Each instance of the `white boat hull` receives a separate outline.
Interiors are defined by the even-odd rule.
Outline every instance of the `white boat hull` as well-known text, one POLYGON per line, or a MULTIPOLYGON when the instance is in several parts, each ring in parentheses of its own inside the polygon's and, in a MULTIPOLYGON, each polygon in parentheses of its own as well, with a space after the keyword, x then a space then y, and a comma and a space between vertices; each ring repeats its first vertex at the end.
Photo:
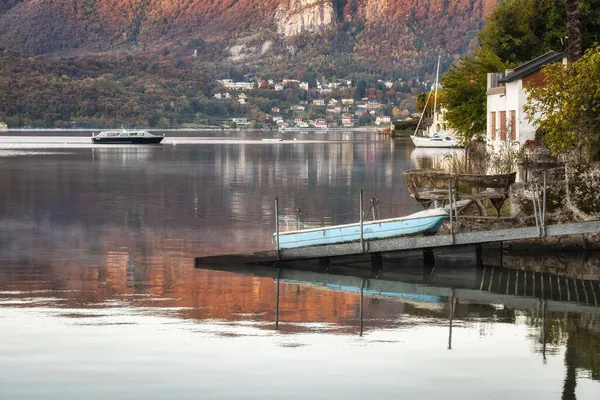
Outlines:
POLYGON ((454 138, 450 136, 444 136, 429 138, 431 137, 425 137, 411 136, 411 139, 415 147, 443 148, 449 148, 462 147, 462 145, 454 138))

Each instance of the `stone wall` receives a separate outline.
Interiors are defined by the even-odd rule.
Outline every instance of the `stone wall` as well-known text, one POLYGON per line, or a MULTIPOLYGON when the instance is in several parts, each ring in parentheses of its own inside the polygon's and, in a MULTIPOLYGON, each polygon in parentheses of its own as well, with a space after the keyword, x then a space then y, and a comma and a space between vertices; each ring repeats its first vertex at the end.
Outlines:
POLYGON ((567 192, 567 208, 573 213, 576 220, 595 220, 600 218, 600 164, 596 163, 595 164, 575 165, 566 165, 565 172, 567 192))
MULTIPOLYGON (((572 221, 578 221, 595 220, 600 218, 600 163, 581 165, 569 165, 565 166, 564 176, 560 175, 560 180, 554 180, 552 175, 548 175, 546 206, 546 223, 556 223, 572 221)), ((516 183, 511 185, 510 192, 511 216, 521 221, 533 219, 533 194, 531 181, 527 183, 516 183)), ((531 179, 539 181, 541 187, 540 173, 534 173, 531 179)))

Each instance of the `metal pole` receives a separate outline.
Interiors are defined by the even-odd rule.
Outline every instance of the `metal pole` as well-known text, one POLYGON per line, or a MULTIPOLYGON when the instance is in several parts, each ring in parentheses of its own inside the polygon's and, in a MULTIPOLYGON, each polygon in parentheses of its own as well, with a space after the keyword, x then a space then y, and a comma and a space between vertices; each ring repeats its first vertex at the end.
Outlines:
POLYGON ((460 231, 458 215, 458 208, 457 201, 457 197, 453 192, 454 207, 453 207, 455 215, 456 231, 456 233, 459 233, 460 231))
POLYGON ((450 306, 449 327, 448 348, 449 350, 452 349, 452 328, 454 309, 455 300, 454 293, 454 289, 453 287, 450 302, 450 306))
POLYGON ((363 227, 363 191, 361 188, 360 193, 359 205, 360 209, 360 236, 361 252, 364 252, 364 248, 363 227))
POLYGON ((448 184, 449 190, 449 198, 450 226, 450 232, 452 236, 452 244, 454 244, 454 238, 453 217, 453 195, 452 186, 452 182, 449 178, 448 184))
POLYGON ((279 320, 279 314, 280 294, 280 278, 281 270, 277 269, 276 290, 276 313, 275 330, 278 330, 279 320))
POLYGON ((280 257, 280 252, 279 223, 279 212, 278 201, 278 197, 276 197, 275 200, 275 209, 276 229, 276 241, 277 247, 276 245, 277 254, 277 258, 279 261, 280 257))
POLYGON ((538 234, 540 234, 540 228, 538 215, 536 198, 537 190, 537 185, 534 183, 532 183, 532 196, 534 212, 535 219, 536 223, 536 227, 538 230, 538 234))
POLYGON ((546 201, 547 195, 546 197, 547 189, 547 172, 548 171, 544 170, 542 171, 543 177, 543 203, 541 223, 544 237, 546 235, 545 226, 546 205, 546 201))
POLYGON ((543 359, 545 362, 546 358, 546 300, 544 299, 542 303, 542 328, 543 348, 543 359))

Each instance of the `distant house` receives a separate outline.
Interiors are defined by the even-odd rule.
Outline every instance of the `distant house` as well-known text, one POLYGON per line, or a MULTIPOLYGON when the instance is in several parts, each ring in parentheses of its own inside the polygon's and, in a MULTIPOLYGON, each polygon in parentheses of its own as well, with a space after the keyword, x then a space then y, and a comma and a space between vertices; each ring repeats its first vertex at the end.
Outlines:
POLYGON ((486 138, 489 143, 496 145, 504 141, 518 142, 521 147, 529 140, 535 140, 535 127, 529 122, 524 113, 524 106, 527 102, 528 88, 544 85, 544 75, 541 69, 546 65, 561 61, 566 64, 566 53, 556 53, 551 51, 512 70, 507 70, 503 73, 488 73, 487 78, 487 121, 486 138))
POLYGON ((354 99, 350 98, 342 98, 341 102, 345 105, 354 104, 354 99))
POLYGON ((327 122, 323 119, 318 119, 314 121, 312 121, 313 125, 317 128, 326 128, 327 126, 327 122))
POLYGON ((335 99, 333 98, 329 100, 328 105, 332 106, 336 106, 338 103, 339 102, 335 99))
POLYGON ((274 90, 278 91, 282 91, 284 88, 284 87, 283 83, 275 83, 274 86, 274 90))
POLYGON ((324 99, 314 99, 313 102, 314 105, 319 106, 325 106, 325 102, 324 99))
POLYGON ((271 110, 273 113, 278 113, 280 112, 280 108, 278 107, 272 107, 271 110))
POLYGON ((237 126, 239 127, 246 126, 250 124, 247 118, 232 118, 232 122, 237 126))
POLYGON ((218 81, 221 85, 227 89, 236 90, 250 90, 254 88, 256 83, 252 82, 235 82, 231 79, 221 79, 223 80, 218 80, 218 81))
POLYGON ((377 116, 375 122, 376 125, 390 124, 391 122, 390 116, 377 116))
POLYGON ((216 93, 215 95, 214 93, 214 98, 218 99, 222 99, 222 94, 220 93, 216 93))
POLYGON ((309 88, 309 83, 307 82, 301 82, 299 85, 300 89, 307 90, 308 92, 309 88))
POLYGON ((290 110, 293 111, 305 111, 305 107, 301 105, 294 105, 290 107, 290 110))
POLYGON ((354 126, 354 122, 351 116, 347 115, 343 115, 341 119, 342 125, 344 127, 352 127, 354 126))

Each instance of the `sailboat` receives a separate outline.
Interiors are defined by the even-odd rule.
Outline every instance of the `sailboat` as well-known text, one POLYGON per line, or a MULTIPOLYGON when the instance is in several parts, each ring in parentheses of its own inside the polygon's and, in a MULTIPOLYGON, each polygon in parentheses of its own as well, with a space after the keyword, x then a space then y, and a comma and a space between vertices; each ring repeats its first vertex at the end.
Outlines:
POLYGON ((443 113, 439 112, 437 108, 437 91, 439 83, 440 55, 438 57, 436 76, 434 87, 428 96, 418 124, 414 134, 410 136, 413 143, 416 147, 450 148, 457 147, 463 147, 454 135, 452 131, 445 128, 445 122, 443 122, 443 113), (417 136, 426 109, 433 92, 434 96, 434 102, 432 124, 425 129, 423 136, 417 136))

